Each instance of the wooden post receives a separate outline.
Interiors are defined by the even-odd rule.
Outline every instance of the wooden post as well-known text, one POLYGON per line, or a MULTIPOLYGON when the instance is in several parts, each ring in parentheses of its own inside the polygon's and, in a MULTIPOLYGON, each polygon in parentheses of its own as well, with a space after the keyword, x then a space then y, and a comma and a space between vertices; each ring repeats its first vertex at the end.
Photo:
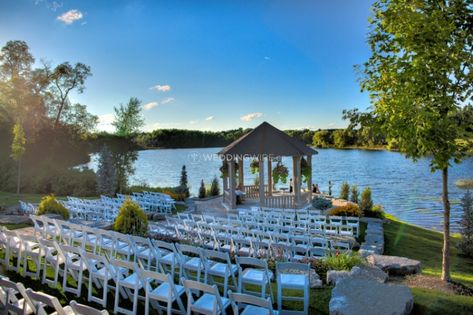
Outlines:
MULTIPOLYGON (((227 174, 224 174, 224 172, 222 177, 223 181, 223 203, 228 204, 228 201, 226 197, 225 193, 228 189, 228 171, 227 174)), ((224 168, 225 168, 225 164, 227 163, 226 159, 222 161, 223 167, 224 168)), ((227 165, 227 171, 228 169, 228 163, 227 165)))
POLYGON ((301 175, 300 168, 300 156, 293 156, 293 186, 295 203, 295 207, 296 209, 299 205, 300 197, 300 179, 301 175))
POLYGON ((239 160, 239 185, 241 190, 244 191, 244 160, 242 156, 239 160))
POLYGON ((308 166, 310 169, 307 180, 308 194, 308 203, 310 203, 312 199, 312 157, 313 156, 309 155, 307 157, 307 162, 308 166))
POLYGON ((232 209, 236 208, 236 200, 235 189, 236 191, 235 173, 234 160, 232 159, 228 161, 228 167, 230 182, 230 208, 232 209))
POLYGON ((272 163, 271 158, 268 154, 267 161, 268 165, 267 166, 268 176, 267 174, 268 180, 268 196, 272 196, 273 185, 272 172, 272 163))
POLYGON ((264 179, 264 161, 262 156, 261 156, 258 158, 259 162, 259 191, 260 207, 263 207, 264 205, 265 197, 264 184, 265 186, 264 179))

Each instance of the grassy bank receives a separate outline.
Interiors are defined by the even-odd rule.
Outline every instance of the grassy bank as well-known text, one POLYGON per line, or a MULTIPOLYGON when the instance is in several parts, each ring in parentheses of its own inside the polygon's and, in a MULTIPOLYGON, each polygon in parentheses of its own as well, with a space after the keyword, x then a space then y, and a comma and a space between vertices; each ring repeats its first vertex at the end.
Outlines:
MULTIPOLYGON (((439 278, 441 274, 443 235, 438 232, 425 229, 402 222, 392 216, 388 216, 389 220, 384 226, 385 236, 385 255, 402 256, 422 261, 422 274, 431 277, 439 278)), ((415 305, 412 314, 473 314, 473 297, 447 293, 439 289, 429 289, 417 287, 412 287, 415 305)), ((453 236, 451 243, 451 275, 453 280, 473 289, 473 259, 458 256, 458 251, 456 245, 458 242, 458 236, 453 236)))

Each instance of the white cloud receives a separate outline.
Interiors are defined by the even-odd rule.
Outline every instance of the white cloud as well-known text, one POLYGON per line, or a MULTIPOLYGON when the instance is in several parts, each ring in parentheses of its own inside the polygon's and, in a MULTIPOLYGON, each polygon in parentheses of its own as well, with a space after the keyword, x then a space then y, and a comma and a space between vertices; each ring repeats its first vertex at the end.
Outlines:
POLYGON ((265 55, 264 60, 268 60, 267 61, 271 60, 271 57, 267 56, 266 57, 265 55))
POLYGON ((109 113, 107 114, 99 115, 98 118, 99 118, 98 127, 97 125, 98 130, 103 131, 112 132, 114 131, 114 127, 112 124, 115 118, 113 113, 109 113))
POLYGON ((248 122, 249 122, 257 118, 259 118, 263 116, 263 113, 257 112, 253 113, 250 113, 239 118, 243 121, 248 122))
POLYGON ((209 116, 205 118, 206 121, 210 121, 214 120, 215 116, 209 116))
POLYGON ((171 86, 166 84, 167 85, 156 85, 150 88, 152 90, 154 90, 160 92, 167 92, 171 90, 171 86))
POLYGON ((189 124, 193 125, 198 123, 198 120, 191 120, 190 119, 189 124))
POLYGON ((158 106, 158 102, 153 102, 155 101, 151 102, 150 102, 144 105, 143 106, 144 109, 147 110, 151 110, 151 109, 156 107, 158 106))
POLYGON ((333 122, 332 122, 328 124, 328 127, 334 127, 336 124, 333 122))
POLYGON ((175 98, 171 97, 167 97, 161 101, 162 106, 163 105, 171 103, 175 101, 175 98))
POLYGON ((78 10, 72 9, 74 10, 70 10, 57 17, 57 20, 59 20, 68 25, 74 23, 74 22, 83 18, 83 13, 78 10))

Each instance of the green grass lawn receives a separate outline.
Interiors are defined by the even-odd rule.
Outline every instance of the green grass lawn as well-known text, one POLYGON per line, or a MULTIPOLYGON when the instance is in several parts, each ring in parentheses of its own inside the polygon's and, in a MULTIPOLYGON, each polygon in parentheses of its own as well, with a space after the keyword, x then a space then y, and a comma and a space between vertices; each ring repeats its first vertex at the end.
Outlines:
MULTIPOLYGON (((385 255, 403 256, 414 259, 420 260, 422 264, 422 274, 440 278, 441 272, 443 235, 438 232, 425 229, 402 222, 392 216, 388 216, 389 220, 387 224, 384 224, 385 238, 385 255)), ((473 314, 473 297, 449 294, 439 290, 416 288, 412 288, 415 303, 414 307, 413 314, 473 314)), ((451 237, 451 273, 452 279, 473 289, 473 260, 458 256, 458 251, 456 245, 458 242, 458 236, 451 237)))
POLYGON ((17 205, 19 204, 19 200, 26 202, 33 203, 39 203, 40 200, 43 195, 39 194, 22 194, 18 195, 14 193, 4 192, 0 192, 0 206, 6 207, 7 206, 17 205))

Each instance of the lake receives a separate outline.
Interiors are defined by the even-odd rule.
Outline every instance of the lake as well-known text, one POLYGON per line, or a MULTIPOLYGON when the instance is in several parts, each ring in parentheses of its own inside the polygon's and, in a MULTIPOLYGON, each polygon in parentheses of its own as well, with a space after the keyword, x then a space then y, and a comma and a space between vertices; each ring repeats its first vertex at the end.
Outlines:
MULTIPOLYGON (((359 150, 318 149, 319 154, 313 157, 313 182, 318 183, 321 190, 327 192, 329 179, 333 184, 333 195, 338 196, 340 184, 344 181, 358 185, 360 193, 365 186, 371 186, 374 202, 382 204, 386 211, 406 221, 429 228, 442 230, 441 176, 440 172, 430 173, 429 159, 422 159, 415 163, 396 152, 359 150)), ((202 179, 208 185, 214 176, 220 176, 221 161, 213 155, 221 148, 205 148, 203 149, 163 149, 139 151, 135 165, 135 173, 130 180, 130 184, 138 184, 145 183, 152 186, 177 186, 179 182, 181 167, 186 164, 191 192, 196 195, 202 179)), ((459 165, 454 165, 450 170, 449 182, 450 198, 452 205, 452 229, 458 230, 458 222, 461 217, 461 208, 459 204, 463 191, 455 186, 455 181, 462 178, 473 178, 473 159, 469 158, 459 165)), ((251 174, 249 159, 245 164, 245 184, 252 184, 257 174, 251 174)), ((283 163, 292 173, 292 158, 283 158, 283 163)), ((97 155, 91 157, 90 167, 96 169, 97 155)))

